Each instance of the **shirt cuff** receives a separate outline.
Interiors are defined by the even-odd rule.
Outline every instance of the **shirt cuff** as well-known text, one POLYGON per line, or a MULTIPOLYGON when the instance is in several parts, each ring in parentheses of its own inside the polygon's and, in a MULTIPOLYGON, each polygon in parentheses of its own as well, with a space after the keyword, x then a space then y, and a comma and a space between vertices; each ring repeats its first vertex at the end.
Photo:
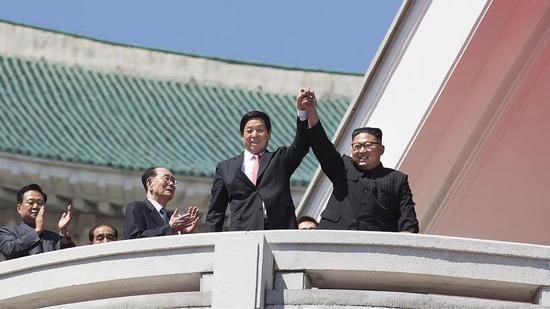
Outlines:
POLYGON ((308 116, 307 111, 301 110, 297 110, 297 115, 300 120, 303 121, 307 120, 308 116))

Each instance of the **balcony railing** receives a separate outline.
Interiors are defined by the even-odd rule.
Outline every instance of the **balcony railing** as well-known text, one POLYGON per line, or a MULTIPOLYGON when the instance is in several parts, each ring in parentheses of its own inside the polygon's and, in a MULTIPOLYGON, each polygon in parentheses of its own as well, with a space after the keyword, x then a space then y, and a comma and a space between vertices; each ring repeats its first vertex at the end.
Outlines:
POLYGON ((422 308, 427 306, 519 308, 536 308, 550 305, 550 247, 534 245, 415 234, 317 230, 319 231, 284 231, 230 232, 163 237, 117 242, 62 250, 8 261, 0 262, 0 303, 2 308, 41 307, 141 307, 279 308, 285 306, 346 306, 422 308))

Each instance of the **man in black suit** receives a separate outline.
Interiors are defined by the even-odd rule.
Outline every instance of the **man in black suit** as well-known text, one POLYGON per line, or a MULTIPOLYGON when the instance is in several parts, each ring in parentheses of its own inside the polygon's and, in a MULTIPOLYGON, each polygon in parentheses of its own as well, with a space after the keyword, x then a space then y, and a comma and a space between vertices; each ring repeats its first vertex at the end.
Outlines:
POLYGON ((178 209, 175 210, 173 214, 169 216, 166 209, 167 204, 172 200, 175 192, 177 183, 173 175, 168 169, 161 167, 153 167, 146 170, 141 178, 143 186, 146 192, 146 199, 143 201, 136 201, 129 204, 126 208, 124 224, 124 229, 125 239, 129 239, 170 235, 188 233, 192 233, 196 227, 199 217, 199 213, 197 207, 189 207, 188 212, 183 215, 178 214, 178 209))
POLYGON ((410 232, 417 233, 419 228, 407 175, 399 171, 383 167, 380 158, 385 149, 382 143, 382 131, 377 128, 361 128, 355 129, 352 135, 352 156, 340 155, 328 138, 317 115, 316 100, 312 99, 303 104, 303 108, 308 114, 308 126, 307 135, 314 153, 320 162, 322 169, 333 184, 333 191, 325 210, 321 213, 320 229, 337 229, 403 232, 410 232))
POLYGON ((70 238, 68 231, 68 227, 72 218, 72 207, 69 205, 66 213, 63 213, 58 224, 59 233, 55 233, 44 229, 44 219, 46 207, 47 196, 38 184, 30 184, 20 189, 17 194, 17 204, 16 209, 22 219, 22 223, 18 225, 10 225, 0 228, 0 251, 6 259, 10 259, 52 251, 76 246, 70 238))
MULTIPOLYGON (((206 220, 207 231, 222 231, 227 207, 229 204, 230 212, 230 223, 229 230, 237 231, 281 229, 296 229, 297 225, 294 206, 290 189, 290 178, 308 152, 309 147, 305 133, 307 125, 306 117, 298 103, 297 131, 293 143, 288 147, 280 147, 273 152, 268 151, 267 147, 271 136, 271 123, 268 115, 259 111, 252 111, 245 114, 242 118, 240 124, 240 131, 244 148, 244 152, 233 158, 221 162, 217 165, 214 177, 209 208, 206 220)), ((303 91, 298 94, 297 103, 303 95, 303 91)))

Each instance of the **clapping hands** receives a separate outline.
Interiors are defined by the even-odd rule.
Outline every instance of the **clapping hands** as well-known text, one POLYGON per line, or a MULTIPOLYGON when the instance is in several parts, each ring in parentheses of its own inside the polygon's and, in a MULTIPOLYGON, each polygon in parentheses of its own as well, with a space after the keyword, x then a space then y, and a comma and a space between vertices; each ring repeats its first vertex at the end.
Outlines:
POLYGON ((178 213, 178 209, 175 210, 170 219, 170 226, 173 232, 192 233, 195 229, 197 225, 200 215, 198 208, 194 206, 191 206, 186 213, 182 215, 178 213))
POLYGON ((72 219, 72 207, 70 204, 67 208, 67 212, 64 212, 61 217, 58 223, 59 233, 63 236, 68 236, 68 227, 72 219))

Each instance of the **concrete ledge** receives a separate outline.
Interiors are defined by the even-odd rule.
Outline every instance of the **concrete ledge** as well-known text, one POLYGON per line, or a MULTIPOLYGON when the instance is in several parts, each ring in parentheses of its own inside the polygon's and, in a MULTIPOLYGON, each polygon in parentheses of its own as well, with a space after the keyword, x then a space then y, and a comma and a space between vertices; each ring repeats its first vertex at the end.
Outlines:
POLYGON ((550 247, 534 245, 417 234, 347 231, 309 231, 287 230, 282 231, 226 232, 175 236, 114 242, 100 245, 79 247, 2 262, 0 269, 0 302, 3 308, 40 307, 95 301, 100 304, 129 301, 138 302, 142 299, 134 296, 180 292, 203 292, 209 294, 196 294, 200 300, 189 300, 189 305, 183 301, 173 306, 207 306, 229 308, 264 308, 265 304, 308 305, 311 299, 323 300, 316 293, 321 293, 334 301, 326 304, 354 305, 353 301, 372 294, 382 301, 400 295, 403 307, 410 308, 409 304, 429 304, 434 300, 444 305, 453 301, 507 308, 508 304, 530 307, 535 304, 548 306, 548 284, 550 280, 550 247))
POLYGON ((51 306, 75 302, 125 296, 172 292, 199 291, 201 272, 212 272, 214 245, 208 235, 197 237, 198 235, 176 236, 115 242, 98 245, 72 248, 3 262, 0 277, 2 288, 0 292, 0 301, 3 307, 11 308, 51 306))
POLYGON ((71 309, 69 308, 81 309, 88 308, 86 309, 115 308, 139 308, 143 309, 152 308, 172 308, 176 307, 181 308, 209 308, 211 305, 211 293, 207 292, 181 292, 179 293, 167 293, 114 298, 102 300, 74 303, 65 305, 50 307, 45 307, 48 308, 71 309))
POLYGON ((428 309, 443 308, 475 308, 484 309, 491 308, 514 309, 549 308, 544 306, 514 302, 501 301, 430 294, 399 293, 395 292, 365 291, 333 290, 314 289, 312 290, 271 290, 266 292, 266 308, 272 309, 287 308, 340 308, 344 307, 379 308, 424 308, 428 309))
POLYGON ((543 246, 439 236, 374 232, 332 231, 316 231, 316 235, 300 232, 291 236, 285 231, 278 231, 265 236, 271 245, 279 271, 305 270, 309 277, 313 287, 332 289, 360 289, 444 294, 526 302, 533 303, 538 289, 550 282, 550 247, 543 246))

